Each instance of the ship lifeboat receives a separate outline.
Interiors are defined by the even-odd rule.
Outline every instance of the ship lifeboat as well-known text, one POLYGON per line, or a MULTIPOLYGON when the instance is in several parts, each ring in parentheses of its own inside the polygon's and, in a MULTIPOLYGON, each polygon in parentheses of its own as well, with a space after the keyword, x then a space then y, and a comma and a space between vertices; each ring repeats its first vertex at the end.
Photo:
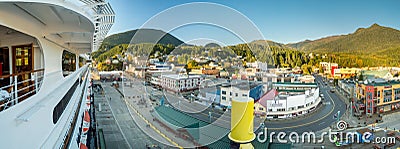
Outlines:
POLYGON ((80 142, 80 147, 78 148, 83 149, 88 149, 88 148, 85 144, 81 143, 80 142))
POLYGON ((83 120, 82 131, 82 135, 86 135, 89 129, 90 125, 90 116, 88 111, 85 111, 83 120))
POLYGON ((90 110, 90 105, 91 107, 90 103, 86 103, 86 110, 90 110))
POLYGON ((85 123, 90 123, 90 116, 88 111, 85 111, 84 116, 84 123, 87 122, 85 123))
POLYGON ((90 101, 90 95, 87 95, 87 101, 91 102, 90 101))

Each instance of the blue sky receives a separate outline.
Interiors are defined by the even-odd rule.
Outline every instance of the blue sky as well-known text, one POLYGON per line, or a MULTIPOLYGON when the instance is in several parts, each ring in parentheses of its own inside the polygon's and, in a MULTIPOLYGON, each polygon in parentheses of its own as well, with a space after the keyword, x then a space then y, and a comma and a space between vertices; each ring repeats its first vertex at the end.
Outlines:
MULTIPOLYGON (((287 0, 272 1, 258 0, 253 1, 223 0, 209 0, 205 1, 183 0, 109 0, 116 14, 116 22, 108 35, 138 28, 153 16, 164 10, 177 5, 193 2, 211 2, 228 6, 240 12, 247 17, 259 28, 265 39, 271 40, 283 43, 290 43, 302 41, 308 39, 316 39, 332 35, 345 34, 353 32, 360 27, 368 27, 374 23, 384 26, 400 29, 400 0, 386 0, 382 1, 376 0, 287 0)), ((208 39, 215 40, 226 45, 230 45, 244 42, 227 31, 214 26, 197 24, 182 27, 172 31, 171 34, 184 41, 197 41, 200 39, 208 39)), ((234 24, 239 22, 227 22, 234 24)))

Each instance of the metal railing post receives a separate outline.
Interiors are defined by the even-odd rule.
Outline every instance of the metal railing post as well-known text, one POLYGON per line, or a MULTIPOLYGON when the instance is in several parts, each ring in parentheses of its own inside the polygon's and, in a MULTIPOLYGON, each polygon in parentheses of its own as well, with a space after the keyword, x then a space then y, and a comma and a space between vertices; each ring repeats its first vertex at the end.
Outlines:
POLYGON ((17 86, 18 84, 17 80, 18 76, 16 76, 18 75, 14 76, 14 82, 13 80, 14 84, 14 98, 13 101, 14 99, 13 103, 17 104, 18 102, 18 90, 17 86))
POLYGON ((34 78, 35 88, 35 92, 38 93, 38 77, 37 73, 39 72, 34 72, 34 78))

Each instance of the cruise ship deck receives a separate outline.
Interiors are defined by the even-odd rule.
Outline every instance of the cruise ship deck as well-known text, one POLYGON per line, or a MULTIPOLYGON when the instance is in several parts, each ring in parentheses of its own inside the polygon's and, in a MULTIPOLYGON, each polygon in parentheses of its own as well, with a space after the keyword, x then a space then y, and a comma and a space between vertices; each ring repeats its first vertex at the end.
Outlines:
POLYGON ((81 148, 90 147, 90 133, 91 127, 90 110, 92 100, 90 86, 90 64, 85 61, 90 59, 89 53, 98 48, 114 22, 114 11, 106 0, 19 0, 0 0, 0 120, 1 139, 0 148, 81 148))

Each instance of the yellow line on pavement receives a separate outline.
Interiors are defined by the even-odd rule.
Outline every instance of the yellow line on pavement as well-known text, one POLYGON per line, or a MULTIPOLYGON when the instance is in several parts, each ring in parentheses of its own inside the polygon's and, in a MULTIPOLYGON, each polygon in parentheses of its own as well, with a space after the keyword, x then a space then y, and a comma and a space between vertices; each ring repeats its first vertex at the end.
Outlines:
POLYGON ((136 114, 146 122, 146 125, 147 123, 150 127, 151 128, 161 136, 168 141, 177 147, 181 149, 183 149, 183 147, 178 144, 164 134, 158 129, 153 125, 138 112, 133 106, 124 99, 125 103, 132 109, 134 110, 136 114))

